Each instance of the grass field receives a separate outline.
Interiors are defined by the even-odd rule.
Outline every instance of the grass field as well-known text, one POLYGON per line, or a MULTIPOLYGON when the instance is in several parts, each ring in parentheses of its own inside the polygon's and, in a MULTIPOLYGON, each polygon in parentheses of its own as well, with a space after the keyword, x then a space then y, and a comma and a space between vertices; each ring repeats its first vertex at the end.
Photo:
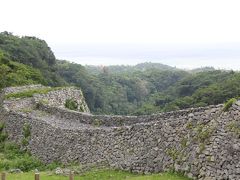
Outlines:
MULTIPOLYGON (((167 173, 148 175, 141 175, 133 174, 126 172, 110 170, 97 170, 99 171, 94 171, 88 172, 83 175, 74 177, 74 180, 189 180, 188 178, 178 175, 171 173, 167 173)), ((7 176, 6 180, 34 180, 34 173, 30 172, 32 173, 11 174, 7 174, 7 176)), ((51 173, 44 172, 40 174, 40 180, 68 180, 69 178, 68 177, 53 175, 49 174, 51 173)))

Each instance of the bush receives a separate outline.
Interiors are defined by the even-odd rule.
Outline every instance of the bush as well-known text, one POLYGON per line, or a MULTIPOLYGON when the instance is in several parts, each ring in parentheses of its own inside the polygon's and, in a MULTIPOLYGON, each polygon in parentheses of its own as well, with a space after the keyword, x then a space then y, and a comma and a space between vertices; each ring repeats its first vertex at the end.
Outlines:
POLYGON ((0 134, 2 132, 5 126, 5 124, 4 123, 0 123, 0 134))
MULTIPOLYGON (((36 168, 40 170, 53 169, 57 167, 55 166, 60 166, 60 163, 53 163, 46 166, 46 165, 41 162, 36 158, 26 151, 24 151, 19 145, 7 141, 7 135, 4 131, 5 124, 4 123, 0 123, 0 171, 3 170, 16 169, 20 169, 23 171, 28 171, 36 169, 36 168)), ((22 145, 26 146, 28 145, 29 137, 31 136, 30 125, 26 123, 23 127, 23 134, 22 145)))
POLYGON ((0 134, 0 143, 4 142, 7 138, 8 137, 7 133, 3 132, 1 133, 0 134))
POLYGON ((65 103, 65 107, 71 110, 77 110, 78 108, 78 104, 76 100, 72 99, 67 99, 65 103))
POLYGON ((8 136, 6 132, 3 131, 5 126, 5 124, 4 123, 0 123, 0 143, 2 143, 6 140, 8 136))
POLYGON ((30 124, 26 123, 25 125, 24 123, 23 130, 23 134, 25 138, 28 138, 31 134, 31 129, 30 124))
POLYGON ((237 100, 235 98, 231 98, 233 99, 228 100, 224 105, 223 111, 225 112, 229 110, 230 106, 231 108, 232 106, 237 100))

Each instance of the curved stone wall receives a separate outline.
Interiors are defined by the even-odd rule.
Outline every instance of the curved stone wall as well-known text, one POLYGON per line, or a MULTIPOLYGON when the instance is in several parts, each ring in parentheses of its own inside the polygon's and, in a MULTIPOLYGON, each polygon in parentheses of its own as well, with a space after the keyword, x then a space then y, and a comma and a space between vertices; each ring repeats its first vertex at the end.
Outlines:
POLYGON ((23 137, 22 132, 24 124, 29 124, 31 128, 31 136, 28 148, 30 152, 45 162, 60 161, 64 163, 74 162, 78 162, 82 164, 95 163, 105 163, 111 167, 136 172, 159 172, 173 169, 183 172, 190 177, 201 179, 231 179, 236 180, 240 179, 240 108, 237 102, 227 113, 222 111, 223 105, 212 106, 146 116, 98 116, 85 113, 71 111, 63 108, 55 107, 43 104, 39 104, 29 112, 22 111, 23 107, 19 109, 8 109, 6 102, 1 114, 1 121, 4 121, 11 140, 20 143, 23 137))

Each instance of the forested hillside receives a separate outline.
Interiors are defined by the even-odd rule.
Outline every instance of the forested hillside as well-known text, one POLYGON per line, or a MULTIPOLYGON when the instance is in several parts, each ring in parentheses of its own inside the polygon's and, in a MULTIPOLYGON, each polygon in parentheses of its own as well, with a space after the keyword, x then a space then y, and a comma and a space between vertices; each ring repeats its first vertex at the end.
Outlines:
POLYGON ((94 113, 121 114, 131 114, 133 115, 148 114, 159 112, 177 110, 192 107, 206 106, 207 105, 223 103, 230 98, 239 96, 240 92, 240 73, 232 71, 227 71, 215 70, 212 68, 199 69, 195 71, 185 71, 173 68, 174 69, 168 69, 156 67, 142 69, 131 67, 132 68, 122 66, 116 72, 112 69, 119 67, 90 67, 84 68, 83 66, 67 62, 68 61, 59 61, 58 64, 60 74, 67 81, 82 87, 89 106, 94 113))
POLYGON ((27 65, 34 68, 39 70, 44 77, 46 83, 52 86, 57 86, 65 84, 61 77, 57 74, 55 65, 56 63, 56 59, 53 52, 52 52, 50 48, 44 40, 39 39, 35 37, 31 37, 27 36, 21 37, 15 36, 10 33, 6 32, 2 32, 1 34, 0 32, 0 51, 5 55, 3 56, 9 60, 27 65))
POLYGON ((85 66, 86 70, 93 74, 98 74, 102 73, 103 70, 107 71, 109 73, 115 73, 115 74, 127 72, 140 71, 144 71, 153 69, 166 70, 173 70, 171 71, 177 70, 176 68, 166 65, 159 63, 155 63, 147 62, 145 63, 141 63, 134 66, 126 65, 112 65, 105 67, 101 66, 97 66, 89 65, 85 66))
POLYGON ((144 63, 134 66, 111 66, 107 67, 101 66, 84 66, 66 61, 56 59, 53 53, 45 41, 39 39, 34 37, 18 37, 6 32, 0 34, 0 87, 37 83, 53 86, 73 85, 81 87, 89 107, 93 113, 104 114, 126 114, 133 115, 148 114, 181 109, 208 105, 222 103, 230 98, 239 96, 240 92, 240 73, 231 71, 222 71, 211 68, 201 68, 190 71, 186 71, 158 63, 144 63))
POLYGON ((37 83, 46 84, 46 81, 42 74, 39 70, 29 66, 13 61, 10 60, 8 56, 6 56, 1 50, 0 52, 0 88, 1 88, 9 86, 13 86, 29 84, 35 84, 37 83))

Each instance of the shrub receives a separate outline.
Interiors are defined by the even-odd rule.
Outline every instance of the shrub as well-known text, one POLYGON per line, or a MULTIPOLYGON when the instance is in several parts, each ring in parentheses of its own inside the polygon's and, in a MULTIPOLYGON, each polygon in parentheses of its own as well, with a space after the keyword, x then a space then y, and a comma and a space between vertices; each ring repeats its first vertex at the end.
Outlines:
POLYGON ((5 124, 4 123, 0 123, 0 143, 2 143, 6 140, 8 136, 6 132, 3 131, 5 126, 5 124))
POLYGON ((30 124, 26 123, 25 125, 24 123, 23 130, 23 134, 25 138, 28 138, 31 134, 31 129, 30 131, 31 127, 30 129, 30 124))
POLYGON ((5 126, 5 124, 4 123, 0 123, 0 134, 2 132, 5 126))
POLYGON ((233 99, 228 100, 224 105, 223 111, 225 112, 229 110, 230 106, 231 108, 232 106, 237 100, 235 98, 231 98, 233 99))
POLYGON ((94 119, 93 124, 96 128, 97 127, 101 126, 102 122, 98 119, 94 119))
POLYGON ((3 132, 1 133, 0 134, 0 143, 4 142, 7 138, 8 137, 7 133, 3 132))
MULTIPOLYGON (((32 156, 27 152, 23 150, 20 146, 14 143, 10 142, 7 141, 7 134, 3 131, 5 126, 5 124, 0 122, 0 170, 19 169, 23 171, 28 171, 36 169, 43 170, 56 168, 56 166, 60 166, 60 163, 54 163, 47 165, 47 166, 42 163, 36 158, 32 156)), ((29 138, 31 134, 30 127, 30 126, 27 122, 23 127, 23 136, 22 143, 27 146, 28 144, 29 138)))
POLYGON ((30 124, 26 123, 25 123, 23 127, 23 136, 24 136, 21 141, 22 145, 22 146, 24 149, 28 146, 31 133, 31 129, 30 124))
POLYGON ((78 106, 78 104, 76 100, 72 99, 67 99, 65 103, 65 107, 71 110, 77 110, 78 106))

